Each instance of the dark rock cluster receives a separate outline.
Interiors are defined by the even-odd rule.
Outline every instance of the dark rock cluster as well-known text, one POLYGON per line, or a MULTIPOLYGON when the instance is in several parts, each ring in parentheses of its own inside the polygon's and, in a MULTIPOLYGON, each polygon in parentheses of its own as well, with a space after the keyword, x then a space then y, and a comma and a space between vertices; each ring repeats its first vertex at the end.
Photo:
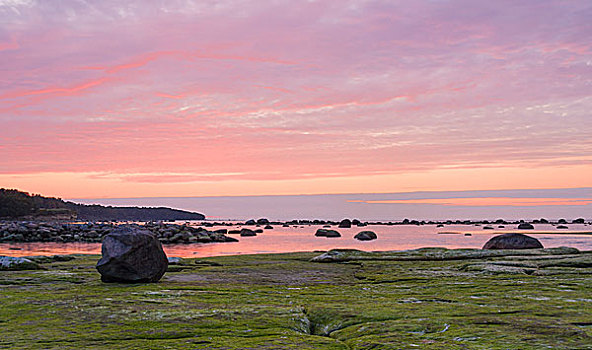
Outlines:
POLYGON ((200 227, 196 228, 187 225, 169 224, 165 223, 127 224, 101 223, 71 223, 49 222, 2 222, 0 226, 0 242, 90 242, 101 242, 104 237, 116 228, 121 227, 141 228, 150 232, 154 235, 163 243, 169 244, 182 243, 237 242, 234 238, 226 236, 226 229, 210 231, 200 227))

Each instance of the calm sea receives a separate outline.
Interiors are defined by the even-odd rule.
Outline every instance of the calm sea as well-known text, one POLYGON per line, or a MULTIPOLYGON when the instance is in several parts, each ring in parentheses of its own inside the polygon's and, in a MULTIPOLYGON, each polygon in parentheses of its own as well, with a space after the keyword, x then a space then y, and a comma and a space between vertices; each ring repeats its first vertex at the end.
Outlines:
POLYGON ((217 197, 167 197, 133 198, 71 199, 78 203, 120 206, 164 206, 203 213, 210 220, 242 220, 265 217, 272 220, 313 219, 338 220, 345 218, 357 218, 361 220, 371 220, 398 221, 405 218, 423 220, 472 219, 495 219, 502 218, 507 220, 544 218, 553 219, 565 218, 569 220, 581 217, 588 219, 592 217, 592 194, 592 188, 574 188, 570 189, 479 191, 412 192, 400 193, 311 195, 217 197), (483 205, 489 203, 495 205, 483 205))

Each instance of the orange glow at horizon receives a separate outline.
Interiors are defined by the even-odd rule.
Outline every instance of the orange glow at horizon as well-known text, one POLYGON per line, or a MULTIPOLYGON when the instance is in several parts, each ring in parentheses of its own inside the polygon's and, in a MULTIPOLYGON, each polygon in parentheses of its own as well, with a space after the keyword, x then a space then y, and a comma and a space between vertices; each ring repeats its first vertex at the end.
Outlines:
POLYGON ((499 190, 512 189, 540 189, 592 187, 592 167, 585 165, 574 165, 562 167, 516 168, 459 168, 389 174, 330 177, 314 177, 290 179, 247 179, 241 178, 221 180, 174 182, 167 178, 169 182, 148 182, 136 181, 134 174, 59 173, 15 174, 0 174, 0 187, 15 188, 31 193, 64 198, 109 198, 227 196, 323 194, 354 193, 381 193, 427 191, 499 190))
POLYGON ((584 205, 592 204, 592 198, 524 198, 502 197, 481 197, 479 198, 457 198, 435 199, 421 199, 399 200, 349 200, 348 202, 364 203, 371 204, 433 204, 451 206, 531 206, 584 205))

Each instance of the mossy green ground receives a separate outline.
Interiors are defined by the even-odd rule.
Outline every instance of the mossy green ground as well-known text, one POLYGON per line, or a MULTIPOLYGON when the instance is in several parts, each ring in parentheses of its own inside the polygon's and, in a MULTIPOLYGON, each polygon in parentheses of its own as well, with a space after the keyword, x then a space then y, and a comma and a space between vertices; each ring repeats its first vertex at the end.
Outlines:
POLYGON ((400 261, 370 260, 335 263, 317 263, 308 261, 320 253, 283 254, 218 257, 198 260, 188 259, 170 269, 158 284, 104 284, 94 267, 99 256, 78 256, 72 261, 43 263, 44 271, 0 271, 0 348, 15 349, 372 349, 592 349, 592 270, 587 263, 591 254, 569 255, 564 258, 585 261, 579 264, 538 264, 536 262, 562 260, 563 256, 526 256, 436 261, 422 260, 400 261), (486 266, 527 266, 529 270, 491 269, 486 266))

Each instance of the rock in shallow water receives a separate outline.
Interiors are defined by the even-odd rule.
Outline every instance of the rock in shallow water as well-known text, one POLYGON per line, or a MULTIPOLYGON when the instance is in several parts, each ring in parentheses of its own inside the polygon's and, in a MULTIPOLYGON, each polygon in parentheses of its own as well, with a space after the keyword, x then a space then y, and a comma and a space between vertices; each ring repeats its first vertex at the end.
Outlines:
POLYGON ((496 236, 487 241, 483 247, 483 249, 532 249, 543 248, 543 246, 538 239, 523 234, 515 233, 508 233, 502 235, 496 236))
POLYGON ((104 237, 102 245, 102 257, 98 262, 96 267, 100 274, 102 282, 119 282, 132 283, 157 282, 164 274, 168 266, 168 261, 161 244, 157 238, 148 231, 130 228, 131 227, 122 227, 114 230, 104 237))

